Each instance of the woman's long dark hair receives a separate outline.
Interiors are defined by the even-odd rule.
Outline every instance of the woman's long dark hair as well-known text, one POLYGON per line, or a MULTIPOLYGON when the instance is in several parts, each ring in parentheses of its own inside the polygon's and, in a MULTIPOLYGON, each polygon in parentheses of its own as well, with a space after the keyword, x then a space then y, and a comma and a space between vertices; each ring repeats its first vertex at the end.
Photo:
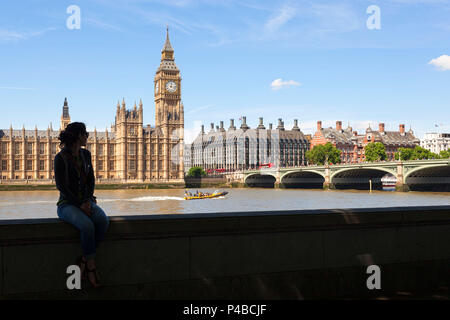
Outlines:
POLYGON ((86 133, 86 127, 84 123, 80 122, 73 122, 68 125, 65 130, 61 131, 59 136, 58 138, 60 141, 60 148, 67 147, 71 147, 78 139, 80 134, 82 134, 86 133))

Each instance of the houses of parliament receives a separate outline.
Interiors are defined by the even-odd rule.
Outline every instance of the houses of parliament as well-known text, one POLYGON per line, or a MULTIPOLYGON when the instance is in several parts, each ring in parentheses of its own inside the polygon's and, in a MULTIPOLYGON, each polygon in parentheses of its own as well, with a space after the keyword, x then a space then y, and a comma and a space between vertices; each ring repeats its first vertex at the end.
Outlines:
MULTIPOLYGON (((128 110, 124 100, 117 104, 115 122, 111 127, 111 131, 98 132, 95 130, 89 133, 87 148, 91 152, 95 175, 98 180, 144 182, 148 181, 175 182, 184 180, 184 166, 183 162, 184 142, 184 112, 181 100, 181 81, 180 72, 174 61, 174 52, 169 39, 169 33, 167 28, 166 40, 161 53, 161 61, 154 78, 155 120, 155 126, 143 126, 143 105, 142 101, 128 110)), ((24 128, 16 130, 11 127, 7 129, 0 129, 0 178, 2 182, 17 180, 47 180, 54 179, 54 158, 59 149, 58 135, 71 121, 68 102, 65 98, 62 110, 61 121, 59 130, 53 130, 51 124, 47 130, 28 130, 24 128)))

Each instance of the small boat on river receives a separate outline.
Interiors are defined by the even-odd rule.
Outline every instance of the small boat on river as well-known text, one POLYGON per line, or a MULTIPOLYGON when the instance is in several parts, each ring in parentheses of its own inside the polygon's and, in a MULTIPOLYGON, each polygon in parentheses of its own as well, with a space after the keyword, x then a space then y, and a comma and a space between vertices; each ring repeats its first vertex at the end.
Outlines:
POLYGON ((224 196, 228 194, 228 192, 224 191, 222 192, 216 191, 212 193, 205 193, 199 192, 195 194, 192 194, 187 191, 185 193, 184 199, 187 200, 207 199, 216 198, 224 196))

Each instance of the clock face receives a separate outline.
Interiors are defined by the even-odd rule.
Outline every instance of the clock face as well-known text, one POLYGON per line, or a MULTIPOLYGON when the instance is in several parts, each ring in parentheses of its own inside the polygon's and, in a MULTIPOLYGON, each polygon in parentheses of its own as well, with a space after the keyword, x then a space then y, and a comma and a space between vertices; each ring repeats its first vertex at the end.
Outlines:
POLYGON ((157 94, 159 91, 159 82, 156 82, 155 91, 157 94))
POLYGON ((171 92, 172 93, 176 91, 177 87, 176 83, 172 81, 170 81, 166 83, 166 87, 167 91, 171 92))

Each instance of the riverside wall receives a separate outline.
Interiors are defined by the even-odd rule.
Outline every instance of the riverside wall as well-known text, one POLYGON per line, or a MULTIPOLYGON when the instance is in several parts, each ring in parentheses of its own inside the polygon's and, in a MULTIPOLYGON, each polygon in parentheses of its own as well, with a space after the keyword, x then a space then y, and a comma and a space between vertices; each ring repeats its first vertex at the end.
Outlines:
POLYGON ((67 269, 80 253, 79 231, 58 219, 0 220, 0 299, 230 299, 309 299, 332 298, 368 298, 399 291, 422 292, 450 284, 450 206, 433 207, 315 210, 133 216, 111 217, 110 230, 98 251, 97 264, 101 276, 103 287, 95 290, 83 281, 81 290, 67 290, 67 269), (367 267, 376 264, 381 269, 381 289, 369 290, 366 284, 368 278, 367 267))

